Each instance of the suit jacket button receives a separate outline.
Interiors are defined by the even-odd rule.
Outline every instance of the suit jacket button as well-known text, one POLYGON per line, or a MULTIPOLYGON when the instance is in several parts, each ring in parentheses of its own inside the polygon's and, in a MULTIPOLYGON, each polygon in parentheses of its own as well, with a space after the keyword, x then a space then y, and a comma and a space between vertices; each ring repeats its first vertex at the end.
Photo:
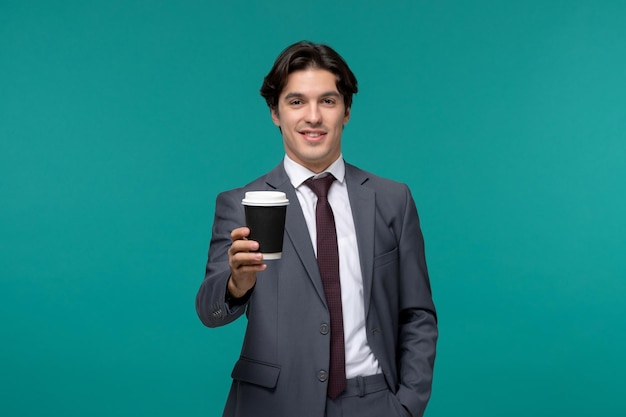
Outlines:
POLYGON ((319 330, 321 334, 325 335, 329 333, 329 325, 326 323, 322 323, 320 326, 319 330))
POLYGON ((326 382, 328 378, 328 372, 324 370, 320 370, 318 373, 318 380, 321 382, 326 382))

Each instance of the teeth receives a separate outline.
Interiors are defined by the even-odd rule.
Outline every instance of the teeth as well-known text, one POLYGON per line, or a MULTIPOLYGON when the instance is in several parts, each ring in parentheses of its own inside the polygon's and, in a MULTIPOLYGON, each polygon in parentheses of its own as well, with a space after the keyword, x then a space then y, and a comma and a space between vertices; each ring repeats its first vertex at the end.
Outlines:
POLYGON ((318 133, 307 133, 306 135, 310 137, 318 137, 322 134, 318 133))

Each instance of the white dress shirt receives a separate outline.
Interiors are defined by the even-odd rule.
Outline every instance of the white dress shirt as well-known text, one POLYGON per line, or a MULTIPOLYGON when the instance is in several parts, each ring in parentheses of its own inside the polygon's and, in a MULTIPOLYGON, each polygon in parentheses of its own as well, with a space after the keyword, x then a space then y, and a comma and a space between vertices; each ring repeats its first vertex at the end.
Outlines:
POLYGON ((381 372, 378 362, 368 344, 366 336, 364 300, 363 295, 363 282, 355 228, 345 178, 345 164, 341 155, 326 171, 317 175, 308 169, 300 165, 285 155, 284 166, 291 183, 294 187, 305 218, 314 250, 317 254, 316 233, 316 216, 315 209, 317 201, 317 197, 313 191, 302 183, 311 177, 319 177, 330 173, 336 178, 328 193, 328 200, 333 211, 337 233, 343 317, 346 369, 346 378, 371 375, 381 372))

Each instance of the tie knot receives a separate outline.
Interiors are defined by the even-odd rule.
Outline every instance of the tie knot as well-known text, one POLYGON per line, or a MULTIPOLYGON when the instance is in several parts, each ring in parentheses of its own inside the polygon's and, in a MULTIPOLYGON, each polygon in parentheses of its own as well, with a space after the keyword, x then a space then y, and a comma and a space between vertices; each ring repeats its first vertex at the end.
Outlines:
POLYGON ((331 173, 326 176, 322 177, 316 179, 310 178, 305 181, 305 185, 306 185, 316 194, 318 198, 327 197, 328 192, 331 185, 336 179, 331 173))

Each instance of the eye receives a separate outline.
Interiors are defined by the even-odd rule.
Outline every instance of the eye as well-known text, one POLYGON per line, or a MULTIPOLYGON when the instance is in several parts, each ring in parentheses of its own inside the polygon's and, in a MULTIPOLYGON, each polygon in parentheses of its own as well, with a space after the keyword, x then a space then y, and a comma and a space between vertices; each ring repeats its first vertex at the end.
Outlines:
POLYGON ((328 105, 334 105, 336 102, 336 100, 332 98, 324 98, 323 100, 322 98, 322 103, 328 105))
POLYGON ((303 101, 300 99, 294 99, 290 101, 289 104, 293 106, 297 106, 303 104, 303 101))

